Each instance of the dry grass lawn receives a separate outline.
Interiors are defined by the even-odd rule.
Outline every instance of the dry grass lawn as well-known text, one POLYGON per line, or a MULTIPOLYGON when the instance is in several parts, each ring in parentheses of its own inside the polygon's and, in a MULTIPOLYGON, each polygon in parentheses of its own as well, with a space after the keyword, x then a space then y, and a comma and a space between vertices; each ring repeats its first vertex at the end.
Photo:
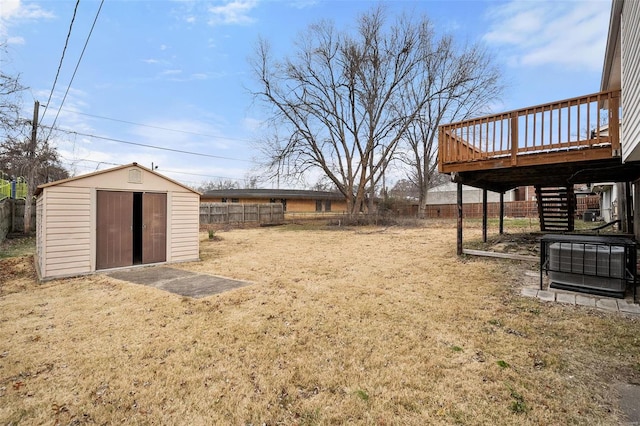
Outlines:
POLYGON ((531 266, 505 261, 455 257, 455 226, 452 221, 415 228, 326 228, 295 225, 218 232, 216 242, 201 236, 201 261, 175 267, 253 281, 254 285, 202 299, 194 300, 99 275, 36 284, 31 259, 16 257, 0 260, 0 424, 270 424, 373 424, 379 425, 470 424, 619 424, 621 419, 614 387, 617 382, 640 383, 640 319, 586 308, 544 303, 518 295, 524 281, 537 282, 522 273, 531 266))

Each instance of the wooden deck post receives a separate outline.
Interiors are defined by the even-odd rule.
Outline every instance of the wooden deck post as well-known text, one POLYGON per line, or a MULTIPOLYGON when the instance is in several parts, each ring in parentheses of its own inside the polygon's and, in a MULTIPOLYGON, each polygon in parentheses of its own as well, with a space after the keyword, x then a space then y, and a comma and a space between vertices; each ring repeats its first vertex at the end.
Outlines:
POLYGON ((487 241, 487 190, 483 188, 482 197, 482 234, 483 242, 486 243, 487 241))
POLYGON ((518 114, 515 112, 511 114, 510 123, 510 127, 511 133, 510 131, 511 145, 511 162, 512 166, 517 165, 518 143, 518 114))
POLYGON ((619 115, 620 97, 620 92, 614 92, 609 99, 609 134, 613 156, 622 156, 620 141, 620 119, 619 115))
POLYGON ((457 213, 458 211, 457 220, 457 255, 460 256, 463 254, 462 241, 463 243, 463 232, 462 228, 463 222, 463 208, 462 187, 462 183, 458 182, 457 185, 457 213))
POLYGON ((499 207, 499 234, 503 236, 504 230, 504 192, 500 192, 499 207))

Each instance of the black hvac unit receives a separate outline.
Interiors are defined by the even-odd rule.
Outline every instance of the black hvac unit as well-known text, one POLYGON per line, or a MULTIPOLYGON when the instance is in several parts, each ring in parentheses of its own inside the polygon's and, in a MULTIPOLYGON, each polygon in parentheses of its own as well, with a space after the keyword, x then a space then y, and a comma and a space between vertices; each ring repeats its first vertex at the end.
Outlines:
POLYGON ((637 255, 636 243, 632 239, 619 237, 584 235, 546 235, 541 238, 541 258, 540 285, 542 290, 542 277, 543 271, 548 274, 551 288, 565 289, 620 298, 624 298, 628 283, 632 283, 634 300, 636 295, 637 271, 636 263, 637 255))
POLYGON ((586 222, 594 222, 596 221, 598 216, 599 216, 599 211, 595 210, 587 210, 583 212, 583 221, 586 222))

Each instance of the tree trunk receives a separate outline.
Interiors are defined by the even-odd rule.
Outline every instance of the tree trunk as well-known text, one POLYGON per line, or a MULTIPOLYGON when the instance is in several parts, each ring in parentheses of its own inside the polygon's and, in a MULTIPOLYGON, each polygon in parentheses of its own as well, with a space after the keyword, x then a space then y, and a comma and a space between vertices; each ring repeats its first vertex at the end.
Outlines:
POLYGON ((428 194, 428 190, 430 182, 430 180, 427 180, 427 174, 425 173, 423 179, 426 181, 423 181, 422 186, 419 190, 419 199, 418 214, 418 218, 422 219, 426 219, 426 210, 428 194))
POLYGON ((426 213, 427 199, 427 195, 426 192, 423 196, 422 193, 419 200, 418 213, 418 218, 421 219, 426 219, 426 213))

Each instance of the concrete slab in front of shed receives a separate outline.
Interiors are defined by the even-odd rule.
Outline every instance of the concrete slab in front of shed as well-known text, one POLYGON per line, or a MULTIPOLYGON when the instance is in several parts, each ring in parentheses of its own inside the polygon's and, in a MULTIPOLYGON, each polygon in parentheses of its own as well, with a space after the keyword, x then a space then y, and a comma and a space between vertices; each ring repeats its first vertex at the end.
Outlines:
POLYGON ((187 297, 200 298, 205 297, 251 284, 250 282, 235 280, 223 277, 196 273, 172 268, 165 266, 152 266, 146 267, 115 271, 105 274, 111 277, 125 281, 149 286, 187 297))
POLYGON ((632 384, 620 383, 616 387, 620 395, 620 407, 627 418, 627 424, 631 426, 640 424, 640 406, 637 404, 640 399, 640 386, 632 384))

